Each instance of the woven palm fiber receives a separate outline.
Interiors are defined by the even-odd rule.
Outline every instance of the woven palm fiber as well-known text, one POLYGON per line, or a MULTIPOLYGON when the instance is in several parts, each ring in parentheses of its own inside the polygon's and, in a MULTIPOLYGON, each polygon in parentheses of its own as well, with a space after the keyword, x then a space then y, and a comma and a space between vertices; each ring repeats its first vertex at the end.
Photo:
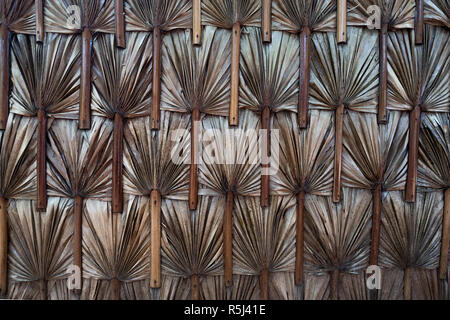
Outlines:
POLYGON ((0 296, 12 299, 448 299, 450 210, 450 6, 448 0, 234 0, 0 0, 0 296), (370 266, 374 266, 379 285, 372 287, 370 266), (270 162, 252 160, 255 154, 269 155, 270 162), (261 133, 253 140, 243 133, 252 130, 261 133), (208 131, 208 146, 199 136, 208 131), (201 147, 214 152, 196 152, 201 147), (273 149, 263 148, 268 141, 273 149))

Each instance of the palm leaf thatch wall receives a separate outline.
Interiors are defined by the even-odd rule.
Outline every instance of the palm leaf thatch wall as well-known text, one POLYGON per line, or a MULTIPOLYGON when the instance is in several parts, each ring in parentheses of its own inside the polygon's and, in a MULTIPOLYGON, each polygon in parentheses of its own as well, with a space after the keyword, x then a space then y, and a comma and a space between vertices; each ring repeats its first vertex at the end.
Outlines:
POLYGON ((245 299, 448 299, 450 232, 450 14, 447 0, 21 0, 0 0, 0 296, 15 299, 245 299), (367 267, 381 267, 381 288, 369 289, 367 267))

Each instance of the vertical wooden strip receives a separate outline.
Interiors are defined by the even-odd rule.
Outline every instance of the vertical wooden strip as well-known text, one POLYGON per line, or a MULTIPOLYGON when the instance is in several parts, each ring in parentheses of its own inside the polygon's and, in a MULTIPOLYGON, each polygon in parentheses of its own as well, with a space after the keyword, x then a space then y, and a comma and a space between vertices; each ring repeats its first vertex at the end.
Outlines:
POLYGON ((191 274, 191 300, 199 300, 199 277, 197 274, 193 274, 192 276, 191 274))
POLYGON ((85 27, 82 33, 82 62, 80 90, 80 96, 79 119, 79 129, 90 129, 90 113, 91 91, 91 66, 92 44, 92 35, 89 29, 85 27))
POLYGON ((339 300, 339 289, 340 273, 339 269, 336 268, 331 274, 330 279, 330 299, 333 300, 339 300))
POLYGON ((115 0, 115 38, 116 46, 120 48, 125 48, 125 28, 124 9, 123 0, 115 0))
POLYGON ((37 211, 45 211, 47 206, 46 179, 46 147, 47 125, 47 119, 44 109, 40 108, 37 113, 38 117, 38 139, 37 162, 37 211))
POLYGON ((387 59, 387 48, 388 28, 388 24, 382 24, 381 28, 379 32, 379 83, 379 98, 378 121, 379 124, 385 124, 387 121, 387 59))
POLYGON ((41 279, 39 280, 40 292, 40 299, 42 300, 46 300, 48 299, 47 294, 48 296, 47 280, 45 279, 41 279))
POLYGON ((159 27, 155 27, 153 31, 153 48, 152 65, 153 63, 152 72, 152 99, 151 122, 151 129, 156 130, 160 130, 160 105, 161 85, 161 81, 160 77, 161 73, 161 49, 162 41, 161 36, 161 31, 159 27))
POLYGON ((262 3, 262 24, 263 42, 267 42, 267 43, 271 42, 271 4, 272 0, 263 0, 262 3))
POLYGON ((239 74, 240 52, 240 41, 241 27, 239 22, 235 22, 233 26, 232 31, 232 45, 231 68, 231 81, 230 88, 231 92, 229 116, 229 126, 237 126, 239 122, 239 84, 239 74))
POLYGON ((447 188, 445 192, 444 199, 444 206, 443 221, 442 230, 441 253, 440 258, 439 279, 446 279, 448 267, 448 258, 449 244, 450 236, 449 238, 450 230, 450 188, 447 188))
POLYGON ((197 108, 192 110, 191 127, 191 153, 190 157, 191 161, 190 166, 190 174, 189 197, 189 206, 190 210, 194 210, 197 208, 198 198, 198 173, 199 151, 199 145, 200 123, 200 112, 197 108))
POLYGON ((232 191, 228 191, 226 194, 225 215, 224 224, 224 235, 223 239, 224 243, 224 270, 225 286, 227 287, 232 286, 233 281, 232 276, 233 278, 232 251, 232 237, 233 219, 232 215, 233 213, 234 199, 234 195, 232 191))
POLYGON ((334 170, 333 197, 333 202, 337 203, 340 202, 341 196, 341 180, 342 162, 343 140, 343 133, 344 111, 344 105, 340 104, 336 109, 335 114, 335 147, 334 170))
POLYGON ((111 278, 111 286, 110 290, 111 297, 110 295, 110 300, 120 300, 120 282, 117 278, 113 278, 112 280, 111 278))
POLYGON ((7 296, 7 262, 8 240, 8 232, 7 209, 7 201, 4 197, 0 197, 0 297, 7 296))
POLYGON ((337 5, 337 43, 346 43, 347 19, 347 1, 345 0, 338 0, 337 5))
MULTIPOLYGON (((83 202, 83 198, 77 194, 74 199, 74 220, 73 249, 74 265, 79 271, 74 274, 79 279, 75 279, 75 283, 82 284, 82 222, 83 202)), ((77 290, 77 294, 81 294, 81 288, 77 290)))
POLYGON ((157 190, 152 190, 150 197, 150 207, 151 229, 151 275, 150 288, 161 288, 161 218, 161 193, 157 190))
POLYGON ((264 268, 261 272, 259 277, 260 283, 261 296, 260 299, 263 300, 268 300, 269 298, 268 288, 269 284, 269 270, 266 268, 264 268))
POLYGON ((122 182, 123 160, 123 119, 119 113, 115 113, 114 120, 113 145, 113 155, 112 192, 112 213, 122 213, 123 209, 123 187, 122 182))
POLYGON ((299 82, 300 88, 299 92, 298 117, 298 123, 299 127, 303 129, 308 127, 308 105, 309 93, 310 71, 310 44, 311 32, 309 27, 304 27, 300 34, 300 69, 299 82))
POLYGON ((261 114, 261 125, 262 148, 262 161, 261 184, 261 197, 260 201, 262 207, 268 207, 270 199, 270 177, 269 173, 270 167, 270 147, 271 143, 270 138, 271 122, 271 113, 270 109, 267 105, 263 110, 261 114))
POLYGON ((44 30, 44 21, 43 4, 43 0, 35 0, 35 8, 36 28, 36 41, 38 42, 42 42, 44 38, 45 35, 44 30))
POLYGON ((201 30, 202 32, 201 25, 201 0, 193 0, 193 36, 192 40, 194 45, 200 45, 201 43, 201 30))
POLYGON ((418 165, 418 149, 420 126, 421 108, 418 104, 410 113, 409 126, 409 135, 408 158, 407 183, 406 184, 406 202, 415 202, 416 196, 417 173, 418 165))
POLYGON ((380 182, 373 191, 373 201, 372 224, 372 228, 370 258, 370 265, 378 265, 379 246, 380 236, 381 214, 381 208, 382 186, 380 182))
POLYGON ((9 109, 9 32, 8 27, 1 23, 0 28, 0 130, 4 130, 6 127, 8 117, 9 109))
POLYGON ((404 294, 404 300, 411 300, 411 267, 406 267, 405 271, 404 272, 404 294))
POLYGON ((302 285, 304 277, 303 278, 304 256, 304 211, 305 193, 302 189, 297 195, 297 202, 296 233, 296 252, 295 275, 295 285, 302 285))
POLYGON ((415 23, 415 44, 419 45, 422 44, 423 40, 424 10, 424 1, 422 0, 416 0, 416 4, 415 23))

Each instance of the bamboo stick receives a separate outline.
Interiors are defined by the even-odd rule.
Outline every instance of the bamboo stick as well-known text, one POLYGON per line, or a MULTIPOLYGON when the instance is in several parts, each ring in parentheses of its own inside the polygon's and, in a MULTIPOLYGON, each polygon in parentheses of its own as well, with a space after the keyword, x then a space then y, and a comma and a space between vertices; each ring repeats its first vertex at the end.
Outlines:
POLYGON ((422 0, 416 0, 416 4, 415 25, 415 44, 418 45, 422 44, 423 40, 423 34, 424 14, 424 1, 422 0))
POLYGON ((421 108, 419 104, 410 112, 409 127, 409 135, 408 158, 407 183, 406 184, 406 202, 415 202, 416 196, 417 173, 418 161, 418 148, 420 129, 421 108))
POLYGON ((381 209, 382 185, 380 182, 373 191, 373 201, 372 224, 372 235, 371 240, 370 261, 370 265, 378 265, 379 246, 380 236, 381 214, 381 209))
POLYGON ((270 177, 269 172, 263 172, 265 171, 269 171, 270 163, 265 163, 264 158, 268 161, 270 158, 271 153, 270 147, 271 143, 270 138, 271 123, 270 125, 271 113, 270 109, 267 105, 263 110, 261 114, 261 125, 263 141, 262 152, 262 164, 261 187, 261 197, 260 201, 262 207, 269 207, 270 187, 270 177))
POLYGON ((0 197, 0 297, 7 295, 7 263, 8 241, 8 232, 7 209, 7 201, 4 197, 0 197))
POLYGON ((232 191, 228 191, 226 194, 225 217, 224 222, 224 266, 224 270, 225 286, 227 287, 232 286, 233 278, 232 280, 233 275, 232 274, 233 270, 232 259, 232 239, 233 217, 234 195, 232 191))
POLYGON ((190 174, 189 197, 189 206, 190 210, 194 210, 197 208, 198 200, 198 171, 199 151, 200 117, 200 109, 196 108, 192 110, 191 133, 191 155, 190 174))
POLYGON ((269 298, 268 288, 269 282, 269 270, 266 268, 264 268, 261 272, 259 277, 261 294, 260 300, 268 300, 269 298))
POLYGON ((113 166, 112 181, 112 213, 122 213, 123 207, 123 186, 122 182, 123 160, 123 119, 120 114, 116 112, 114 118, 113 146, 113 166))
POLYGON ((92 44, 92 35, 89 29, 85 27, 82 33, 82 61, 80 95, 79 122, 79 129, 90 129, 90 113, 91 91, 91 66, 92 44))
MULTIPOLYGON (((74 236, 73 243, 74 249, 73 247, 74 265, 80 271, 75 273, 75 278, 76 276, 75 283, 82 284, 82 222, 83 202, 83 198, 77 194, 74 199, 74 236)), ((81 294, 81 288, 76 290, 78 294, 81 294)))
POLYGON ((35 0, 35 8, 36 28, 36 41, 38 42, 42 42, 44 38, 45 35, 44 30, 44 25, 43 0, 35 0))
POLYGON ((388 25, 385 23, 383 23, 380 30, 379 35, 379 83, 379 99, 378 122, 380 124, 385 124, 387 121, 387 59, 387 47, 388 29, 388 25))
POLYGON ((299 93, 298 116, 298 123, 299 127, 303 129, 308 127, 308 105, 309 93, 310 71, 310 45, 311 31, 309 27, 304 27, 300 34, 300 71, 299 82, 300 88, 299 93))
POLYGON ((42 300, 46 300, 48 299, 47 294, 48 296, 47 280, 45 279, 41 279, 39 280, 40 290, 40 299, 42 300))
POLYGON ((340 273, 339 269, 336 268, 331 274, 330 283, 330 296, 331 300, 339 300, 339 289, 340 273))
POLYGON ((239 122, 239 110, 238 106, 239 102, 239 73, 240 51, 240 39, 241 27, 239 22, 233 23, 232 32, 232 45, 231 68, 231 80, 230 89, 231 91, 229 117, 229 126, 237 126, 239 122))
POLYGON ((411 267, 406 267, 405 271, 404 272, 404 300, 411 300, 411 267))
POLYGON ((333 196, 333 202, 337 203, 340 202, 341 196, 341 180, 342 162, 343 140, 343 133, 344 111, 344 105, 340 104, 336 109, 335 114, 335 148, 334 171, 333 196))
POLYGON ((120 48, 125 48, 125 32, 124 9, 123 0, 115 0, 115 38, 116 46, 120 48))
POLYGON ((443 220, 442 231, 441 252, 440 259, 439 278, 445 280, 447 276, 448 262, 449 241, 450 237, 449 238, 450 230, 450 187, 446 189, 444 197, 444 207, 443 220))
POLYGON ((193 0, 193 36, 192 40, 194 45, 200 45, 201 43, 201 31, 202 33, 201 24, 201 0, 193 0))
POLYGON ((0 85, 0 130, 4 130, 6 127, 8 117, 9 109, 9 30, 5 24, 1 24, 0 27, 0 85))
POLYGON ((152 99, 151 122, 151 129, 156 130, 160 130, 160 106, 161 84, 161 78, 160 80, 161 72, 161 49, 162 41, 161 36, 161 31, 159 27, 155 27, 153 30, 153 51, 152 62, 153 66, 152 71, 152 99))
POLYGON ((111 285, 110 300, 120 300, 120 282, 117 278, 113 278, 112 280, 111 278, 111 285))
POLYGON ((190 279, 191 281, 191 300, 199 300, 199 277, 197 274, 193 274, 190 279))
POLYGON ((303 278, 304 256, 304 211, 305 193, 304 189, 297 194, 297 206, 296 229, 296 252, 295 275, 295 283, 297 286, 303 284, 303 278))
POLYGON ((262 3, 262 22, 263 42, 271 43, 271 0, 263 0, 262 3))
POLYGON ((161 219, 161 193, 157 190, 152 190, 150 197, 150 204, 151 226, 151 275, 150 288, 161 288, 161 219))
POLYGON ((338 0, 337 5, 337 43, 346 43, 347 38, 346 34, 347 28, 347 1, 345 0, 338 0))
POLYGON ((37 211, 45 211, 47 206, 46 181, 46 149, 47 127, 47 119, 44 109, 40 108, 37 113, 38 117, 38 139, 37 162, 37 211))

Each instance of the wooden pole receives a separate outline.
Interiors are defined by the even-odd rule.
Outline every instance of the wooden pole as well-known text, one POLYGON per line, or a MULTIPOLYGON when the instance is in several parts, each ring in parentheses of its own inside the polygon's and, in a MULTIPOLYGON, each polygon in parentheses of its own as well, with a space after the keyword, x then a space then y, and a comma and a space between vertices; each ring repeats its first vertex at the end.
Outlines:
POLYGON ((347 19, 347 1, 345 0, 338 0, 337 5, 337 43, 346 43, 347 19))
POLYGON ((192 110, 191 127, 191 153, 190 174, 189 197, 189 206, 190 210, 194 210, 197 208, 198 200, 198 177, 199 145, 200 123, 200 109, 196 108, 192 110))
POLYGON ((116 46, 120 48, 125 48, 125 28, 124 9, 123 0, 115 0, 115 38, 116 46))
POLYGON ((420 129, 421 108, 419 104, 410 112, 409 127, 409 135, 408 158, 407 183, 406 184, 406 202, 415 202, 416 196, 417 173, 418 163, 418 149, 420 129))
POLYGON ((161 288, 161 193, 157 190, 152 190, 150 197, 150 205, 151 227, 151 275, 150 288, 161 288))
POLYGON ((193 0, 193 36, 192 40, 194 45, 200 45, 201 43, 201 31, 202 33, 201 24, 201 0, 193 0))
POLYGON ((38 42, 42 42, 44 38, 45 35, 44 30, 44 21, 43 4, 43 0, 35 0, 35 8, 36 28, 36 41, 38 42))
POLYGON ((112 280, 111 278, 111 287, 110 296, 110 300, 116 300, 114 301, 120 300, 120 282, 117 278, 113 278, 112 280))
POLYGON ((191 300, 199 300, 199 277, 197 274, 193 274, 190 279, 191 281, 191 300))
POLYGON ((263 144, 262 149, 262 164, 261 187, 261 197, 260 201, 262 207, 268 207, 270 198, 270 177, 269 172, 263 172, 265 171, 269 171, 270 165, 269 161, 271 154, 270 146, 271 144, 270 136, 271 124, 271 113, 270 109, 267 105, 263 110, 261 114, 261 124, 263 144), (268 163, 264 163, 267 161, 268 163))
POLYGON ((0 27, 0 85, 0 130, 4 130, 6 127, 8 117, 9 109, 9 30, 5 24, 1 24, 0 27))
POLYGON ((263 42, 271 43, 271 4, 272 0, 263 0, 262 3, 262 24, 263 42))
MULTIPOLYGON (((83 202, 83 198, 77 194, 74 199, 74 223, 73 246, 73 252, 74 266, 80 271, 74 274, 77 278, 74 283, 82 284, 82 222, 83 202)), ((81 288, 76 290, 76 294, 81 294, 81 288)))
POLYGON ((416 4, 415 25, 415 44, 418 45, 422 44, 423 40, 423 34, 424 14, 424 1, 422 0, 416 0, 416 4))
POLYGON ((380 182, 373 191, 373 201, 372 224, 372 236, 371 240, 370 261, 370 265, 378 265, 379 246, 380 238, 381 214, 381 209, 382 185, 380 182))
POLYGON ((301 129, 307 128, 308 124, 308 105, 309 93, 310 71, 310 44, 311 32, 310 28, 307 26, 302 29, 300 33, 300 69, 299 82, 300 88, 299 92, 298 117, 298 124, 301 129))
POLYGON ((297 286, 303 284, 303 280, 304 254, 304 211, 305 193, 304 189, 297 194, 297 206, 296 229, 296 252, 295 275, 295 283, 297 286))
POLYGON ((151 129, 156 130, 160 130, 160 105, 161 85, 161 81, 160 77, 161 73, 161 47, 162 41, 161 36, 161 31, 159 27, 155 27, 153 30, 153 51, 152 62, 153 66, 152 71, 152 99, 151 122, 151 129))
POLYGON ((343 135, 344 105, 340 104, 336 109, 335 114, 335 147, 334 170, 333 198, 333 202, 337 203, 340 202, 341 196, 341 180, 342 162, 343 140, 343 135))
POLYGON ((45 211, 47 206, 46 181, 46 150, 47 122, 47 118, 44 109, 39 108, 37 113, 38 119, 38 139, 37 162, 37 211, 45 211))
POLYGON ((7 296, 7 263, 8 241, 8 232, 7 209, 7 201, 4 197, 0 197, 0 297, 7 296))
POLYGON ((446 279, 447 275, 448 263, 449 239, 450 229, 450 187, 446 189, 444 196, 444 211, 443 215, 442 234, 441 249, 440 262, 439 275, 440 279, 446 279))
POLYGON ((233 280, 233 276, 232 253, 232 244, 233 214, 234 199, 234 195, 232 191, 228 191, 226 194, 225 215, 224 224, 224 235, 223 239, 224 243, 224 270, 225 286, 227 287, 232 286, 233 280))
POLYGON ((404 272, 404 300, 411 300, 411 267, 406 267, 405 271, 404 272))
POLYGON ((48 298, 47 299, 48 294, 47 281, 46 279, 41 279, 39 280, 40 290, 40 299, 43 300, 47 300, 48 298))
POLYGON ((79 120, 79 129, 90 129, 90 112, 91 90, 91 66, 92 44, 92 35, 89 29, 85 27, 82 33, 82 62, 80 90, 80 97, 79 120))
POLYGON ((112 213, 122 213, 123 209, 123 186, 122 182, 123 160, 123 119, 120 114, 116 112, 114 118, 113 146, 113 155, 112 192, 112 213))
POLYGON ((339 269, 336 268, 331 274, 330 283, 330 296, 331 300, 339 300, 339 287, 340 273, 339 269))
POLYGON ((378 122, 380 124, 387 124, 387 62, 387 47, 388 29, 388 25, 385 23, 383 23, 379 32, 379 94, 379 99, 378 122))
POLYGON ((269 284, 269 270, 266 268, 264 268, 261 272, 259 277, 261 294, 260 300, 268 300, 269 298, 268 288, 269 284))
POLYGON ((240 39, 241 27, 239 22, 233 23, 232 32, 232 45, 231 68, 231 81, 230 88, 231 92, 229 116, 229 126, 237 126, 239 122, 239 106, 238 108, 239 100, 239 73, 240 51, 240 39))

